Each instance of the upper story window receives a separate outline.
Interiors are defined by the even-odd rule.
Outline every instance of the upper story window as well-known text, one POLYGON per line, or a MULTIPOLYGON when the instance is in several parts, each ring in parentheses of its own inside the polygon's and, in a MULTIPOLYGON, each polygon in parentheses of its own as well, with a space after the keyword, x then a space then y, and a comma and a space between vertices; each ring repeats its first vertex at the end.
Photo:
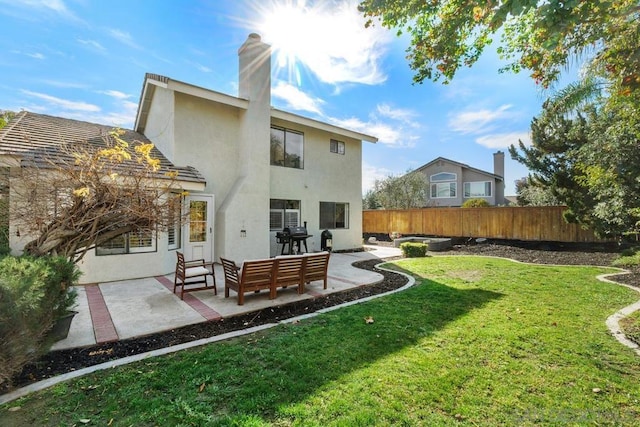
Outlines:
POLYGON ((283 128, 272 127, 270 141, 270 161, 271 165, 281 166, 293 168, 303 169, 304 164, 303 160, 304 144, 304 137, 303 133, 283 128))
POLYGON ((445 172, 441 172, 430 176, 431 198, 453 198, 457 197, 457 174, 445 172))
POLYGON ((432 182, 457 181, 457 174, 453 173, 443 172, 437 174, 431 175, 430 180, 432 182))
POLYGON ((481 197, 492 197, 492 184, 489 180, 485 182, 464 182, 464 198, 481 197))
POLYGON ((344 155, 345 153, 345 144, 343 141, 339 141, 331 139, 330 142, 330 152, 344 155))

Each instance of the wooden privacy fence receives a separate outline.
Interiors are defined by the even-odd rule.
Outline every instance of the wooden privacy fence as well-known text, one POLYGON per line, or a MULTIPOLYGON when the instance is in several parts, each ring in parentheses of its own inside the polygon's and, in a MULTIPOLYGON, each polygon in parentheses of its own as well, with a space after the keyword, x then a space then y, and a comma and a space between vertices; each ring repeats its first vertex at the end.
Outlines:
POLYGON ((495 207, 473 208, 432 208, 401 210, 363 210, 363 232, 372 234, 397 232, 404 235, 420 234, 430 236, 481 238, 534 241, 577 242, 605 242, 610 240, 597 238, 592 230, 582 229, 579 225, 566 223, 561 213, 567 208, 560 206, 542 206, 540 207, 495 207))

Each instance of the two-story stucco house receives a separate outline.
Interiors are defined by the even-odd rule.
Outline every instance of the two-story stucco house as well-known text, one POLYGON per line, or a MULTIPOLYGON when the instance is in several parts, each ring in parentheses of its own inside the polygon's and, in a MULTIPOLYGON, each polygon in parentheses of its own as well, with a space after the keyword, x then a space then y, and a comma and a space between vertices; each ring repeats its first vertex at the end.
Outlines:
MULTIPOLYGON (((146 74, 132 135, 152 142, 168 163, 182 166, 181 171, 187 171, 185 187, 189 192, 182 203, 192 219, 179 228, 180 236, 159 234, 148 241, 148 246, 131 249, 131 245, 115 245, 116 250, 97 249, 86 255, 80 266, 83 272, 82 282, 101 282, 165 274, 175 271, 176 250, 184 252, 187 259, 204 258, 211 261, 224 257, 238 261, 275 256, 279 249, 274 235, 285 227, 306 225, 310 237, 307 241, 309 251, 320 250, 321 231, 331 230, 334 250, 347 250, 362 247, 361 159, 363 142, 377 142, 374 137, 280 110, 271 107, 271 48, 252 33, 239 50, 239 95, 232 96, 154 74, 146 74)), ((11 129, 4 129, 0 134, 0 154, 11 151, 5 144, 11 129)), ((13 235, 11 244, 19 249, 20 241, 13 235)))
POLYGON ((504 193, 504 152, 500 151, 493 154, 494 164, 494 172, 490 173, 443 157, 439 157, 413 171, 424 174, 428 183, 427 199, 425 205, 432 207, 454 207, 461 206, 466 200, 474 198, 483 198, 491 205, 502 205, 506 203, 504 193))

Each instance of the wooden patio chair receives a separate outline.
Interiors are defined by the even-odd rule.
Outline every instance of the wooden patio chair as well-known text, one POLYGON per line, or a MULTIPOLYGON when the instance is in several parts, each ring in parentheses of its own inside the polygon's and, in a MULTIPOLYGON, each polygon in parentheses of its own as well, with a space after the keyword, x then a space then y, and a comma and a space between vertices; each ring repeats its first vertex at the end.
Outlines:
POLYGON ((238 293, 238 305, 244 305, 244 294, 248 292, 258 292, 264 289, 269 289, 269 299, 274 299, 276 294, 272 279, 275 265, 274 259, 254 260, 244 262, 241 269, 231 260, 221 258, 225 279, 225 298, 229 298, 229 290, 232 289, 238 293))
POLYGON ((213 263, 208 263, 203 259, 189 261, 185 261, 184 256, 181 252, 176 252, 177 256, 177 261, 174 282, 173 292, 175 293, 177 287, 181 287, 180 294, 182 300, 185 292, 195 291, 209 289, 213 288, 215 296, 217 294, 216 283, 213 263), (213 286, 208 286, 207 279, 208 275, 213 278, 213 286), (195 287, 191 287, 191 285, 204 283, 204 286, 195 287))
POLYGON ((305 261, 304 278, 304 283, 308 284, 312 281, 319 280, 323 280, 323 289, 327 289, 327 276, 330 253, 328 252, 319 252, 321 253, 304 254, 305 261))
POLYGON ((275 257, 275 273, 273 277, 274 282, 274 286, 277 290, 278 287, 298 286, 297 290, 298 294, 302 294, 304 291, 304 271, 305 257, 299 255, 297 256, 291 256, 275 257))

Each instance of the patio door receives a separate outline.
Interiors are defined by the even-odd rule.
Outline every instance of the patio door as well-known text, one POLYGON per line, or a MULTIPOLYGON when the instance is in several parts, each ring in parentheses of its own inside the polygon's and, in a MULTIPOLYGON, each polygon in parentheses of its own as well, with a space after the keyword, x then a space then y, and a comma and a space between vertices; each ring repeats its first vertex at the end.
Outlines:
POLYGON ((186 260, 203 259, 206 261, 213 261, 213 240, 214 218, 214 199, 213 195, 190 195, 185 198, 185 207, 187 210, 187 220, 185 226, 184 241, 184 252, 186 260))

